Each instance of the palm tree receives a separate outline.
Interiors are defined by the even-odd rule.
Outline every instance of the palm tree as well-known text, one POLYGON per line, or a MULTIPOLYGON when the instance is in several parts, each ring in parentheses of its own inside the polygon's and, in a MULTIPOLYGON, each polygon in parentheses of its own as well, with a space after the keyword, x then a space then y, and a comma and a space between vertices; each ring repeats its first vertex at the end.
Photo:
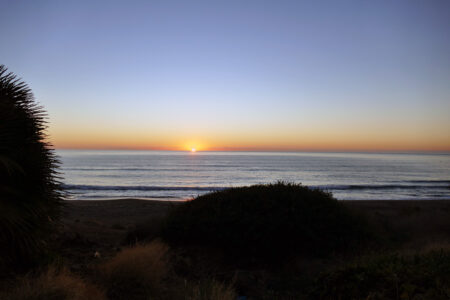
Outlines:
POLYGON ((38 256, 45 248, 46 243, 51 232, 55 227, 55 223, 59 217, 63 196, 57 173, 58 162, 49 144, 45 141, 46 117, 45 111, 35 103, 33 95, 27 85, 6 69, 5 65, 0 65, 0 268, 8 268, 28 265, 34 262, 38 256))

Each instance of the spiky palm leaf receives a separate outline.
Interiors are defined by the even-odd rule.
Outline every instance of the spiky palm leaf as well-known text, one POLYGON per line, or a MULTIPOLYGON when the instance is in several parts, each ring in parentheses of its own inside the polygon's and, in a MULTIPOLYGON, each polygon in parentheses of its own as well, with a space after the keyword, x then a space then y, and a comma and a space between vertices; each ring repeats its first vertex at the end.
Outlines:
POLYGON ((44 110, 35 103, 31 91, 27 85, 7 70, 6 66, 0 65, 0 267, 7 267, 28 264, 44 249, 45 243, 59 215, 63 196, 58 179, 57 169, 58 163, 49 144, 46 143, 44 131, 46 127, 45 114, 44 110))

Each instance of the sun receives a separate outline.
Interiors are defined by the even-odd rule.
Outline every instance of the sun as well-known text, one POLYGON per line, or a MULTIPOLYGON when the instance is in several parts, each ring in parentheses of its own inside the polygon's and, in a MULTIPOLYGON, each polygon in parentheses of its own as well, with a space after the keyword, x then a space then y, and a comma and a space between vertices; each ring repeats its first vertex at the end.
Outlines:
POLYGON ((196 152, 196 148, 191 148, 191 152, 193 153, 196 152))

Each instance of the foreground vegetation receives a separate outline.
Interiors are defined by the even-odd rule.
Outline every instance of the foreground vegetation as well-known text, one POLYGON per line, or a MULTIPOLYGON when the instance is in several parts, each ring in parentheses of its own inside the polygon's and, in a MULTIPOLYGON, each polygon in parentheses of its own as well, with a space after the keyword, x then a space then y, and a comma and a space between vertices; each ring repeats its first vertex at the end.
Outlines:
POLYGON ((265 272, 261 271, 246 274, 247 278, 239 276, 239 269, 235 271, 231 282, 218 277, 214 278, 205 273, 202 278, 193 277, 182 277, 173 270, 177 262, 177 258, 168 259, 168 247, 160 242, 153 242, 143 246, 135 246, 124 250, 111 260, 92 266, 96 275, 77 275, 64 268, 52 265, 45 269, 27 274, 11 281, 0 293, 0 299, 22 300, 29 299, 72 299, 77 300, 88 299, 180 299, 205 300, 209 299, 226 300, 237 299, 238 295, 245 295, 250 299, 438 299, 450 299, 450 248, 442 248, 421 253, 409 254, 395 253, 358 258, 354 261, 337 267, 326 266, 325 271, 312 278, 306 279, 301 277, 303 271, 298 269, 296 274, 291 270, 265 272), (241 289, 247 284, 246 290, 241 289))
MULTIPOLYGON (((329 194, 294 184, 277 183, 240 188, 209 194, 181 204, 158 203, 161 210, 148 221, 140 221, 130 225, 116 217, 106 226, 101 224, 112 217, 105 214, 103 221, 98 213, 93 215, 97 221, 80 220, 88 211, 82 210, 72 222, 64 224, 84 230, 85 238, 78 234, 67 236, 62 232, 51 245, 53 256, 48 265, 14 276, 0 284, 0 299, 237 299, 244 296, 248 299, 448 299, 450 292, 450 253, 448 225, 449 205, 441 206, 440 215, 433 213, 435 228, 422 210, 434 204, 397 207, 392 216, 375 212, 370 215, 356 207, 364 206, 334 200, 329 194), (122 244, 113 247, 102 238, 121 236, 122 244), (327 251, 315 252, 311 244, 323 246, 327 251), (296 218, 289 215, 289 211, 295 211, 301 206, 296 218), (248 218, 237 225, 239 215, 248 218), (222 207, 221 211, 214 212, 214 206, 222 207), (199 223, 204 225, 207 230, 202 230, 199 223), (343 235, 339 239, 331 234, 343 235), (89 240, 99 237, 96 243, 89 240), (349 235, 343 228, 350 229, 349 235), (332 241, 323 242, 325 237, 332 241), (342 239, 347 245, 339 244, 342 239)), ((156 204, 143 201, 134 203, 141 210, 156 204)), ((110 201, 121 211, 128 202, 110 201)))
POLYGON ((164 239, 173 245, 200 245, 219 249, 231 258, 231 262, 244 264, 252 261, 260 265, 265 263, 278 264, 300 254, 314 257, 323 256, 358 248, 374 238, 367 222, 344 205, 333 198, 330 194, 318 189, 311 189, 302 185, 279 182, 275 184, 261 185, 229 189, 201 196, 178 207, 169 214, 162 232, 164 239))
POLYGON ((450 299, 450 249, 439 248, 425 252, 407 255, 401 255, 397 253, 360 259, 355 262, 325 273, 318 278, 315 288, 314 296, 321 299, 437 299, 450 299))
POLYGON ((0 276, 6 276, 10 270, 25 269, 40 262, 46 250, 46 245, 51 233, 55 231, 62 201, 62 194, 56 173, 57 161, 50 147, 45 141, 46 137, 44 131, 46 127, 45 112, 35 102, 30 89, 13 74, 8 72, 5 66, 0 65, 0 246, 0 276))
POLYGON ((22 277, 20 277, 16 280, 16 284, 0 294, 0 299, 21 300, 55 300, 59 299, 88 300, 101 300, 106 299, 104 292, 101 288, 82 279, 65 268, 60 268, 56 266, 51 266, 36 274, 34 272, 22 277))

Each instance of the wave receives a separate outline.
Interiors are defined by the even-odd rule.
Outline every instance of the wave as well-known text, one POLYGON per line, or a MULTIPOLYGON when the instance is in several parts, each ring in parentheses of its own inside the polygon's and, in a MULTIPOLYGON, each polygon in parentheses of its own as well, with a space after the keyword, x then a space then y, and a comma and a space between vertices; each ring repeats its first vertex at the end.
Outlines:
MULTIPOLYGON (((180 164, 182 165, 177 165, 171 168, 147 166, 120 167, 113 167, 115 166, 107 167, 108 166, 100 167, 93 167, 89 166, 85 167, 74 167, 62 166, 62 171, 168 171, 166 170, 175 171, 185 170, 192 171, 199 171, 195 168, 188 164, 180 164)), ((214 168, 231 168, 242 167, 242 165, 236 164, 202 164, 201 168, 205 169, 214 168)), ((261 168, 254 168, 259 170, 261 168)))
POLYGON ((443 184, 450 185, 450 180, 412 180, 408 181, 403 181, 405 182, 416 183, 429 184, 427 183, 434 184, 443 184))
MULTIPOLYGON (((69 190, 102 191, 202 191, 207 192, 224 190, 230 187, 208 186, 119 186, 89 185, 76 185, 66 184, 62 187, 69 190)), ((382 184, 378 185, 310 185, 309 187, 318 189, 334 191, 335 190, 382 190, 405 189, 450 189, 450 185, 408 185, 386 184, 382 184)), ((441 182, 445 183, 447 182, 443 181, 441 182)))
POLYGON ((401 184, 403 185, 391 184, 381 184, 377 185, 325 185, 311 186, 309 187, 317 188, 325 190, 382 190, 403 189, 450 189, 450 185, 409 185, 401 184))
POLYGON ((210 187, 196 186, 112 186, 90 185, 76 185, 64 184, 63 188, 70 190, 88 190, 117 191, 176 191, 216 191, 225 189, 225 187, 216 187, 208 186, 210 187))

